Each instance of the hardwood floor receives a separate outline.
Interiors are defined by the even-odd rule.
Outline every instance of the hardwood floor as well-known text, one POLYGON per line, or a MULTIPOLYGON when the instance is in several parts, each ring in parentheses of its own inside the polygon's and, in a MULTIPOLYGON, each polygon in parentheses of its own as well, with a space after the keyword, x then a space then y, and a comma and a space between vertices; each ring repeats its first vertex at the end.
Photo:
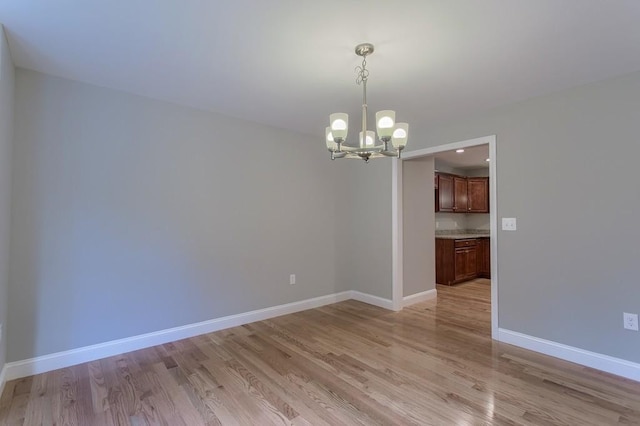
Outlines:
POLYGON ((353 300, 201 336, 9 382, 0 400, 0 424, 5 425, 266 425, 270 424, 319 425, 381 424, 456 425, 589 425, 640 424, 640 383, 638 383, 490 340, 489 281, 481 279, 451 287, 438 285, 438 300, 416 304, 397 314, 353 300))

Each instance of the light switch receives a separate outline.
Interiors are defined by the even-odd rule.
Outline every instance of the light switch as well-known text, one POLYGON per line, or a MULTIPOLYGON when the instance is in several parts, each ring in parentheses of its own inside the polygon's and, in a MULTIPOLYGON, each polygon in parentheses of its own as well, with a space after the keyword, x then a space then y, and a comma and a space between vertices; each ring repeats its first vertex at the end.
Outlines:
POLYGON ((516 224, 516 218, 502 218, 502 230, 509 231, 514 231, 517 229, 516 224))

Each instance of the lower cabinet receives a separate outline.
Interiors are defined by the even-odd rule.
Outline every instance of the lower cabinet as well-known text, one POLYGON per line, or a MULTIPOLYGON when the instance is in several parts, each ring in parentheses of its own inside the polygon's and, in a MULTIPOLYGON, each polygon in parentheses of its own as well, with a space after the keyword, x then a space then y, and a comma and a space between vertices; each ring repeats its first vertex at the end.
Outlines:
POLYGON ((454 281, 458 282, 475 278, 477 275, 477 250, 476 243, 474 240, 468 247, 455 247, 454 272, 454 281))
POLYGON ((478 250, 477 257, 477 276, 483 278, 491 278, 490 246, 490 238, 479 238, 477 246, 478 250))
POLYGON ((454 239, 436 238, 436 283, 441 284, 450 285, 479 277, 483 277, 490 278, 489 243, 489 238, 454 239))

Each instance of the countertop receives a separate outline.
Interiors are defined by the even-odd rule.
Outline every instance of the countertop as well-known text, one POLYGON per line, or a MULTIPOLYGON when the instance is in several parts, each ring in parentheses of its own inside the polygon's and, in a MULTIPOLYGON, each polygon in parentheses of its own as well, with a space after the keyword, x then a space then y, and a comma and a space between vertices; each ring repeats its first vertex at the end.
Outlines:
POLYGON ((448 239, 464 239, 485 238, 489 238, 491 234, 488 233, 484 234, 446 234, 440 235, 436 234, 435 238, 448 239))

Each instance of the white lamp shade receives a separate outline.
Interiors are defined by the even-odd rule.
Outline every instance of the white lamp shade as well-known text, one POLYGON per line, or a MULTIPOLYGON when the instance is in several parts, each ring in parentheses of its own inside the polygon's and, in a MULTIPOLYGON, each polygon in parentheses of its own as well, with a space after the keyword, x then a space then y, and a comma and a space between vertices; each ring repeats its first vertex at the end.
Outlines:
POLYGON ((381 138, 388 138, 392 136, 395 125, 395 112, 391 110, 384 110, 376 113, 376 124, 378 136, 381 138))
POLYGON ((332 134, 334 139, 346 139, 348 130, 348 114, 344 113, 334 113, 330 115, 330 126, 332 134))
POLYGON ((408 123, 396 123, 395 129, 393 130, 392 137, 392 144, 395 149, 402 149, 406 146, 408 137, 408 123))
POLYGON ((363 145, 363 141, 362 132, 359 132, 359 137, 360 147, 363 148, 374 147, 375 143, 375 132, 373 131, 367 131, 366 134, 366 140, 364 144, 363 145))
POLYGON ((329 151, 333 151, 337 150, 337 143, 334 141, 333 136, 331 131, 331 127, 326 127, 326 144, 327 148, 329 151))

